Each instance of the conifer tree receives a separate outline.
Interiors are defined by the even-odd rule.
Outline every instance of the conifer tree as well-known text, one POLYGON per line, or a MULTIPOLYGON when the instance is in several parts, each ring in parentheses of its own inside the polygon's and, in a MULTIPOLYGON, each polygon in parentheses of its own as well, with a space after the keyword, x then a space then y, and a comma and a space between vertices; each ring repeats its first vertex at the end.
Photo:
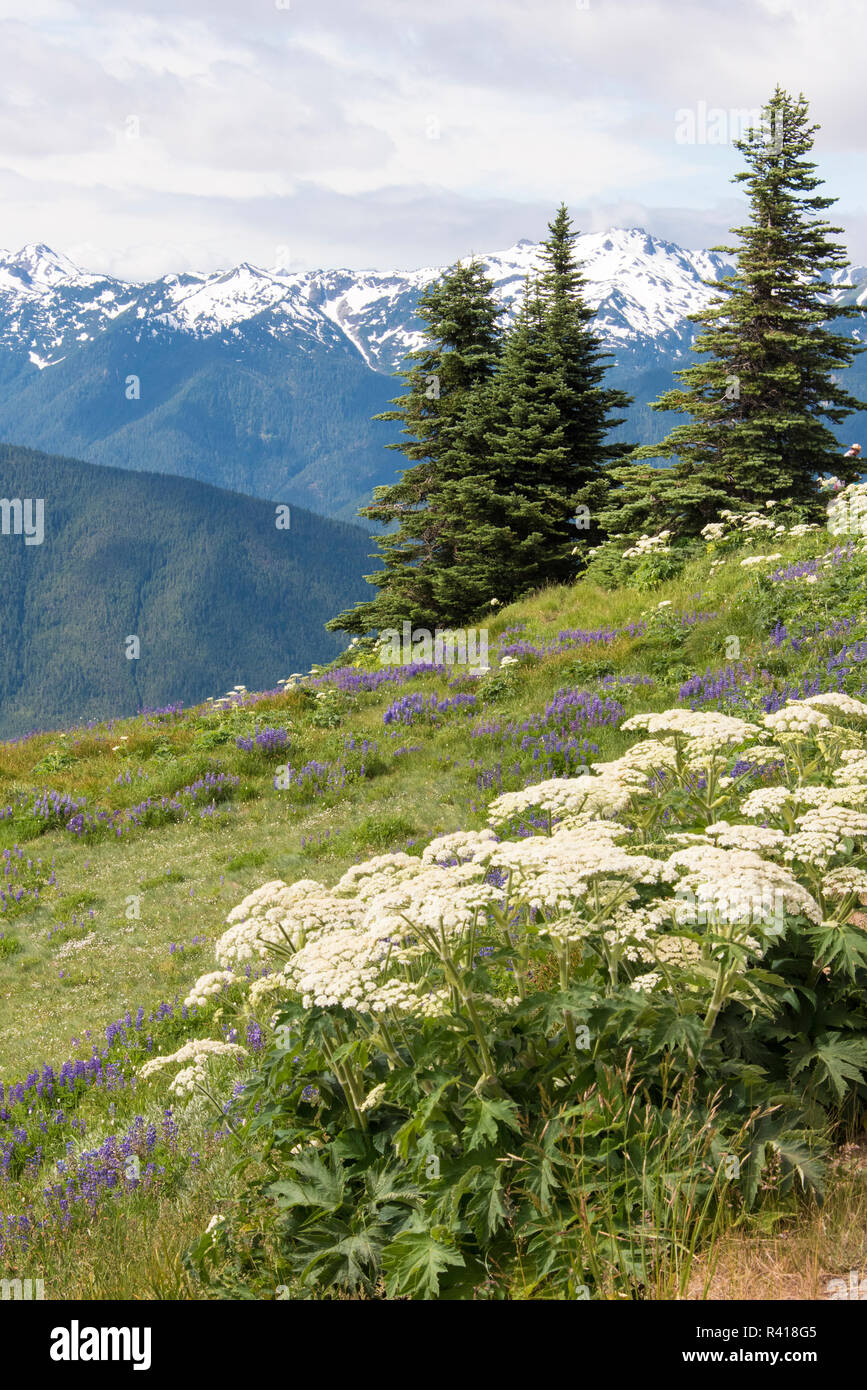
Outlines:
POLYGON ((736 143, 748 167, 734 176, 749 194, 750 221, 732 231, 740 244, 712 248, 737 257, 734 276, 711 284, 718 292, 707 309, 691 317, 702 327, 693 349, 704 360, 675 373, 685 385, 664 394, 651 408, 688 414, 690 421, 676 426, 662 442, 635 450, 634 460, 675 456, 674 466, 651 473, 646 464, 612 469, 612 481, 622 484, 602 518, 607 532, 632 534, 665 524, 682 534, 695 534, 725 506, 749 508, 789 499, 807 514, 822 512, 816 476, 830 470, 848 482, 859 477, 859 464, 842 460, 838 443, 825 421, 840 423, 863 405, 836 382, 835 373, 849 364, 862 347, 831 328, 835 320, 861 315, 857 306, 829 303, 830 275, 848 265, 845 250, 831 239, 841 232, 822 216, 836 200, 815 191, 822 185, 809 156, 818 126, 809 124, 808 103, 778 88, 764 109, 762 124, 736 143), (648 489, 646 507, 641 504, 641 489, 648 489))
POLYGON ((578 266, 574 249, 577 236, 565 205, 561 204, 549 229, 549 235, 541 247, 542 272, 538 282, 538 295, 544 307, 545 325, 551 348, 551 370, 557 381, 554 398, 560 412, 568 455, 563 480, 595 501, 601 497, 607 484, 603 471, 605 465, 630 452, 628 444, 606 442, 610 432, 624 421, 611 413, 627 409, 633 400, 626 392, 604 384, 612 359, 594 329, 595 311, 586 303, 586 283, 578 266))
POLYGON ((375 629, 398 626, 404 621, 431 629, 440 618, 434 600, 432 572, 441 559, 441 510, 432 506, 442 486, 447 466, 472 455, 484 442, 471 430, 475 414, 466 410, 467 399, 483 396, 501 352, 501 336, 497 324, 501 311, 494 297, 494 285, 475 260, 452 267, 420 296, 417 312, 426 327, 424 345, 407 355, 408 367, 397 374, 407 383, 405 393, 391 402, 395 408, 375 418, 402 422, 404 439, 387 446, 403 453, 412 463, 395 484, 376 488, 373 502, 359 514, 393 529, 375 538, 384 568, 365 578, 380 591, 375 598, 342 613, 326 625, 329 629, 363 634, 375 629))
POLYGON ((521 309, 507 341, 491 390, 467 403, 474 416, 461 433, 461 442, 475 441, 472 458, 450 457, 435 504, 439 519, 439 560, 432 572, 436 609, 447 623, 461 623, 495 598, 505 603, 543 584, 568 580, 578 567, 574 554, 599 536, 593 514, 608 486, 605 466, 630 446, 605 442, 608 432, 622 421, 610 413, 631 403, 626 393, 603 385, 609 359, 592 327, 594 313, 584 300, 584 283, 573 252, 576 238, 566 207, 560 206, 541 247, 539 274, 528 280, 521 309), (577 506, 584 509, 575 524, 577 506))
POLYGON ((467 405, 472 418, 463 438, 475 438, 474 458, 453 456, 435 504, 440 523, 440 565, 432 572, 436 609, 445 623, 460 624, 495 599, 502 604, 541 584, 559 568, 575 568, 569 554, 574 544, 572 496, 556 486, 567 456, 565 432, 555 397, 556 382, 549 372, 550 348, 544 326, 543 305, 530 285, 512 331, 507 335, 502 362, 491 388, 484 394, 477 392, 467 405))

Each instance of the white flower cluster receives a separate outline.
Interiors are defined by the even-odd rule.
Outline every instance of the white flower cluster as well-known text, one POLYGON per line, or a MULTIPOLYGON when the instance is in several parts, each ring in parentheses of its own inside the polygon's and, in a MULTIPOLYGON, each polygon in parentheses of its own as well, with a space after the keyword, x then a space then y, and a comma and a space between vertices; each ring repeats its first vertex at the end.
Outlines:
MULTIPOLYGON (((820 528, 817 523, 798 523, 789 528, 775 521, 767 515, 757 511, 738 513, 728 509, 720 510, 720 520, 706 525, 700 533, 706 542, 715 544, 721 541, 735 540, 739 535, 749 535, 763 532, 777 536, 787 535, 798 539, 820 528)), ((750 557, 741 561, 742 565, 747 566, 782 558, 780 555, 750 557)), ((770 502, 766 504, 766 510, 773 510, 777 504, 770 502)))
POLYGON ((702 738, 708 746, 724 747, 741 742, 760 733, 756 726, 736 717, 713 711, 693 711, 681 708, 674 708, 659 712, 638 714, 625 721, 620 727, 625 731, 643 729, 652 734, 661 733, 682 734, 689 738, 702 738))
POLYGON ((773 520, 759 512, 736 513, 727 508, 720 511, 720 516, 726 520, 732 529, 739 529, 747 533, 759 530, 776 530, 780 529, 773 520))
MULTIPOLYGON (((364 899, 382 890, 383 880, 386 875, 390 882, 397 883, 417 872, 419 861, 406 853, 401 852, 394 854, 387 854, 376 856, 352 867, 346 871, 336 886, 335 892, 342 894, 354 894, 364 899)), ((328 890, 316 885, 322 894, 326 894, 328 890)))
POLYGON ((632 981, 630 987, 634 991, 642 993, 649 993, 662 981, 662 976, 660 972, 656 971, 652 971, 635 977, 632 981))
POLYGON ((821 888, 824 895, 831 898, 840 898, 852 894, 861 899, 867 896, 867 872, 854 866, 846 865, 832 870, 822 878, 821 888))
POLYGON ((217 961, 225 969, 236 967, 256 958, 265 959, 272 955, 274 946, 296 948, 312 933, 319 931, 324 923, 341 914, 342 906, 322 885, 313 880, 301 880, 289 886, 278 880, 267 883, 247 896, 228 916, 229 929, 219 939, 216 946, 217 961))
POLYGON ((366 905, 363 920, 364 929, 381 937, 404 936, 417 927, 450 934, 461 933, 472 925, 479 912, 495 903, 499 895, 493 886, 483 882, 484 874, 480 863, 465 863, 448 868, 437 865, 419 866, 415 874, 372 895, 366 905))
POLYGON ((783 830, 760 826, 737 824, 733 825, 724 821, 707 826, 707 834, 713 837, 716 843, 723 848, 742 849, 772 854, 779 849, 785 838, 783 830))
POLYGON ((446 865, 453 861, 464 862, 473 859, 478 850, 488 845, 497 843, 498 838, 492 830, 483 830, 479 832, 458 832, 438 837, 424 849, 420 861, 426 865, 433 864, 446 865))
POLYGON ((867 721, 867 704, 842 692, 825 692, 804 699, 801 703, 816 708, 827 709, 842 715, 867 721))
POLYGON ((170 1085, 169 1091, 181 1098, 191 1095, 196 1087, 205 1084, 207 1062, 211 1057, 228 1055, 245 1056, 245 1049, 236 1044, 209 1039, 194 1039, 185 1044, 173 1054, 149 1059, 140 1069, 139 1078, 144 1081, 158 1071, 168 1066, 184 1064, 170 1085))
POLYGON ((840 484, 838 479, 825 480, 834 493, 827 507, 827 527, 829 532, 836 535, 867 536, 867 483, 854 483, 835 491, 829 485, 840 484))
MULTIPOLYGON (((564 947, 594 950, 646 970, 632 985, 640 991, 669 989, 672 970, 687 970, 687 989, 701 989, 709 957, 731 948, 745 970, 792 916, 821 924, 826 913, 813 890, 823 873, 820 897, 844 899, 867 892, 867 872, 838 860, 867 839, 867 749, 844 746, 857 738, 838 721, 867 718, 867 704, 833 692, 788 705, 762 722, 784 741, 819 732, 818 757, 825 779, 739 792, 729 777, 719 819, 701 831, 676 825, 639 830, 631 817, 635 798, 652 796, 654 770, 690 776, 701 757, 721 770, 735 757, 783 759, 775 744, 756 742, 760 727, 730 714, 677 708, 637 714, 621 727, 645 734, 619 758, 594 764, 581 776, 552 779, 496 798, 488 808, 489 829, 442 834, 420 855, 384 854, 352 867, 330 888, 314 880, 269 883, 247 896, 230 914, 215 951, 220 969, 201 977, 187 1001, 205 1001, 238 976, 237 965, 266 959, 271 973, 251 985, 250 1002, 274 1001, 289 991, 307 1008, 340 1008, 373 1018, 394 1015, 433 1017, 456 1009, 456 977, 448 968, 454 951, 473 954, 484 941, 502 941, 503 912, 512 932, 530 931, 562 954, 564 947), (496 829, 540 811, 550 818, 546 833, 501 838, 496 829)), ((142 1077, 172 1063, 184 1067, 173 1083, 177 1094, 187 1094, 200 1081, 209 1052, 240 1052, 234 1045, 196 1041, 172 1056, 146 1062, 142 1077)), ((504 1008, 504 1001, 479 992, 478 1006, 504 1008)), ((378 1086, 361 1105, 371 1109, 383 1099, 378 1086)))
POLYGON ((806 812, 795 818, 800 830, 787 840, 783 855, 788 860, 796 859, 824 867, 832 857, 842 850, 846 839, 862 843, 867 837, 867 814, 841 805, 827 805, 806 812))
POLYGON ((610 770, 614 765, 595 764, 592 772, 580 777, 550 779, 515 792, 505 793, 494 799, 488 809, 488 821, 493 826, 502 825, 529 815, 535 810, 557 817, 582 814, 589 817, 614 815, 628 809, 632 795, 647 794, 646 777, 634 769, 610 770))
POLYGON ((345 929, 339 929, 325 934, 300 949, 284 969, 284 979, 287 986, 302 997, 303 1006, 354 1008, 361 1012, 402 1011, 415 1000, 415 991, 401 980, 383 980, 383 961, 387 954, 378 936, 345 929))
POLYGON ((234 981, 235 977, 232 972, 223 970, 209 973, 199 978, 184 1001, 185 1007, 203 1006, 209 998, 221 992, 223 988, 234 981))
POLYGON ((763 725, 778 737, 796 736, 802 738, 808 738, 819 730, 831 729, 832 721, 821 710, 802 701, 789 700, 785 706, 779 710, 763 717, 763 725))
POLYGON ((750 819, 763 819, 780 816, 786 808, 791 810, 798 794, 785 786, 759 787, 747 793, 740 804, 740 813, 750 819))
POLYGON ((867 750, 859 748, 841 750, 840 763, 832 774, 834 783, 839 786, 859 786, 867 783, 867 750))
POLYGON ((740 562, 741 567, 751 567, 760 564, 768 563, 782 559, 782 554, 777 552, 767 555, 755 555, 742 559, 740 562))
POLYGON ((769 742, 747 745, 741 752, 741 757, 754 763, 781 761, 784 757, 783 749, 769 742))
POLYGON ((673 533, 669 530, 664 530, 656 535, 650 535, 643 533, 633 546, 622 552, 622 558, 640 558, 649 554, 660 554, 667 553, 670 548, 668 543, 673 533))
POLYGON ((205 704, 216 711, 224 712, 244 703, 248 693, 245 685, 237 685, 224 695, 216 699, 211 696, 207 697, 205 704))
MULTIPOLYGON (((692 890, 701 911, 717 913, 719 920, 729 923, 767 921, 770 909, 778 898, 791 915, 803 915, 815 922, 822 922, 822 911, 812 894, 801 885, 789 869, 766 859, 754 850, 742 848, 729 849, 696 845, 676 852, 665 863, 666 876, 679 876, 677 892, 682 897, 687 889, 692 890)), ((692 906, 687 899, 687 910, 692 906)))
POLYGON ((606 769, 619 769, 625 772, 648 772, 658 769, 675 767, 677 754, 673 739, 665 738, 640 740, 632 746, 619 758, 606 763, 591 763, 592 771, 600 773, 606 769))

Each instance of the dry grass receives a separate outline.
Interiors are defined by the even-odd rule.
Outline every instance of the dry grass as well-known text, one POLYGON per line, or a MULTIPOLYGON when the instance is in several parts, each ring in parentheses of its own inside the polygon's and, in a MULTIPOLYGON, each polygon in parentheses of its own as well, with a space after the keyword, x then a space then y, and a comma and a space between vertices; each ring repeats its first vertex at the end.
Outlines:
POLYGON ((829 1281, 840 1278, 848 1290, 852 1270, 863 1293, 867 1296, 867 1139, 844 1147, 832 1165, 825 1203, 807 1202, 798 1218, 772 1213, 724 1236, 710 1257, 697 1262, 687 1297, 694 1300, 816 1301, 830 1298, 829 1281), (764 1233, 762 1224, 774 1226, 764 1233))

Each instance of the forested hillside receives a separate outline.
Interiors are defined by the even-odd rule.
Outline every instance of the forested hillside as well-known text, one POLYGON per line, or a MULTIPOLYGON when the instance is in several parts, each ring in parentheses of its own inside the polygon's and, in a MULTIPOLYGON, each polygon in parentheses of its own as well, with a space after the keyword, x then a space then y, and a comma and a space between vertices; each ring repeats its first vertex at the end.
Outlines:
POLYGON ((0 448, 0 497, 44 502, 44 536, 41 545, 15 534, 12 512, 0 537, 0 734, 8 737, 77 720, 134 713, 142 707, 200 700, 236 682, 274 686, 279 678, 338 652, 341 643, 322 629, 337 605, 360 596, 363 573, 371 568, 369 539, 364 529, 291 508, 288 529, 278 529, 275 505, 182 478, 125 472, 3 444, 0 448), (127 637, 139 637, 140 657, 127 658, 127 637))

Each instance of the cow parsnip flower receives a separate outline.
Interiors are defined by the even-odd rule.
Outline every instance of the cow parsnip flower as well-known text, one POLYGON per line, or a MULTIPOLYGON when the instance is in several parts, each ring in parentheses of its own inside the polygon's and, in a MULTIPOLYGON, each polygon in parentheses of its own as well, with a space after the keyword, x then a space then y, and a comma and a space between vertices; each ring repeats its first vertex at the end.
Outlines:
POLYGON ((414 875, 370 893, 366 900, 362 925, 366 930, 375 932, 381 937, 406 935, 412 924, 452 934, 462 931, 474 921, 480 910, 496 903, 500 896, 499 890, 484 881, 486 870, 481 863, 469 862, 449 867, 436 865, 418 866, 414 875))
POLYGON ((827 897, 839 898, 854 894, 861 898, 867 896, 867 871, 850 865, 845 865, 832 870, 823 877, 821 884, 822 893, 827 897))
POLYGON ((746 746, 738 756, 744 760, 755 763, 780 761, 784 760, 784 751, 778 746, 769 742, 762 742, 746 746))
POLYGON ((210 997, 220 993, 225 986, 234 982, 235 978, 232 972, 223 970, 208 973, 200 977, 192 987, 184 1002, 185 1007, 203 1006, 210 997))
POLYGON ((457 832, 437 837, 422 851, 421 862, 425 865, 433 864, 447 865, 453 861, 463 862, 473 859, 480 850, 486 850, 489 845, 498 843, 498 838, 492 830, 457 832))
POLYGON ((225 969, 245 964, 255 959, 267 959, 273 955, 275 949, 296 948, 334 922, 355 923, 359 915, 359 907, 330 891, 317 881, 304 879, 289 886, 280 880, 270 882, 246 897, 228 916, 229 929, 218 939, 215 953, 219 964, 225 969))
POLYGON ((842 851, 846 840, 862 842, 867 838, 867 814, 843 806, 825 805, 811 810, 795 818, 800 830, 788 839, 783 850, 783 857, 789 861, 798 860, 823 868, 830 859, 842 851))
POLYGON ((643 729, 650 733, 668 733, 684 735, 689 738, 703 738, 708 746, 721 747, 742 742, 760 732, 755 725, 737 717, 713 711, 694 711, 677 707, 659 712, 637 714, 624 722, 620 728, 625 731, 643 729))
POLYGON ((168 1088, 181 1098, 192 1094, 197 1085, 204 1085, 208 1060, 216 1056, 246 1056, 246 1050, 237 1044, 206 1038, 190 1040, 174 1053, 149 1059, 139 1070, 139 1079, 146 1080, 159 1071, 169 1066, 182 1066, 168 1088))
MULTIPOLYGON (((578 776, 555 778, 495 798, 488 807, 488 829, 447 833, 430 842, 419 857, 402 853, 378 855, 347 870, 332 888, 312 879, 264 884, 234 908, 215 950, 219 967, 196 982, 187 1001, 203 1002, 229 982, 245 985, 243 965, 265 959, 270 972, 249 984, 249 1002, 273 1007, 283 993, 294 995, 305 1008, 343 1009, 363 1016, 370 1030, 392 1016, 440 1017, 472 1005, 481 1012, 509 1009, 518 997, 491 993, 487 980, 478 989, 471 964, 463 981, 451 970, 451 959, 478 960, 478 948, 503 941, 503 920, 517 948, 523 931, 533 933, 536 951, 549 947, 561 964, 573 949, 614 977, 628 967, 644 971, 631 987, 647 991, 675 987, 681 970, 688 990, 702 989, 699 962, 747 971, 792 917, 822 923, 823 911, 809 887, 820 869, 824 902, 867 890, 867 872, 852 864, 830 869, 831 861, 867 836, 867 749, 851 746, 861 738, 835 721, 867 716, 867 704, 831 693, 791 702, 761 725, 720 712, 678 708, 635 715, 621 727, 641 737, 618 758, 594 763, 578 776), (683 759, 691 775, 703 768, 714 772, 728 791, 717 821, 701 831, 647 820, 659 787, 652 774, 680 767, 683 759), (790 740, 816 736, 802 784, 743 789, 727 772, 735 762, 778 762, 781 777, 796 778, 790 740), (546 833, 509 837, 508 823, 528 819, 534 811, 547 816, 546 833)), ((205 1075, 208 1048, 146 1063, 153 1072, 172 1062, 180 1068, 173 1084, 176 1094, 188 1095, 205 1075)), ((372 1110, 384 1093, 378 1085, 361 1105, 372 1110)))
POLYGON ((784 832, 778 829, 763 826, 731 824, 725 820, 708 826, 706 832, 719 846, 726 848, 754 850, 759 853, 765 852, 772 855, 785 840, 784 832))
MULTIPOLYGON (((821 921, 822 912, 815 899, 786 866, 767 859, 753 850, 698 845, 675 851, 663 865, 664 877, 677 884, 678 894, 688 890, 695 895, 695 902, 723 914, 721 920, 733 922, 743 920, 766 920, 770 909, 772 913, 778 900, 791 915, 802 915, 815 922, 821 921)), ((687 898, 680 920, 692 904, 687 898)))
POLYGON ((688 937, 674 935, 658 936, 654 942, 655 959, 660 962, 682 968, 688 968, 698 963, 702 957, 702 948, 700 943, 688 937))
POLYGON ((757 788, 747 793, 740 803, 740 813, 749 819, 763 819, 781 815, 784 810, 794 810, 798 793, 785 786, 774 786, 757 788))
POLYGON ((843 692, 825 692, 806 698, 800 702, 808 706, 867 721, 867 704, 843 692))
POLYGON ((359 893, 368 887, 368 880, 379 884, 386 876, 397 878, 417 872, 419 860, 403 852, 393 854, 379 855, 352 867, 345 872, 335 887, 335 893, 348 895, 359 893))
POLYGON ((659 768, 672 768, 676 765, 677 753, 673 738, 652 738, 636 742, 618 759, 605 763, 601 762, 590 764, 594 770, 609 769, 618 769, 647 772, 659 768))
POLYGON ((832 781, 839 786, 865 786, 865 799, 867 799, 867 750, 858 748, 842 749, 839 754, 839 765, 833 769, 831 775, 832 781))
POLYGON ((823 711, 803 702, 789 700, 785 706, 779 710, 763 717, 763 725, 778 737, 808 737, 820 730, 831 729, 832 722, 823 711))
POLYGON ((494 799, 488 807, 488 824, 493 827, 530 815, 535 809, 554 816, 582 813, 596 817, 613 816, 628 809, 633 795, 649 795, 645 777, 635 770, 600 764, 594 768, 593 773, 577 777, 551 779, 515 792, 505 793, 494 799))
POLYGON ((656 971, 650 971, 634 978, 630 983, 629 988, 640 993, 649 993, 659 985, 663 978, 660 972, 656 971))

